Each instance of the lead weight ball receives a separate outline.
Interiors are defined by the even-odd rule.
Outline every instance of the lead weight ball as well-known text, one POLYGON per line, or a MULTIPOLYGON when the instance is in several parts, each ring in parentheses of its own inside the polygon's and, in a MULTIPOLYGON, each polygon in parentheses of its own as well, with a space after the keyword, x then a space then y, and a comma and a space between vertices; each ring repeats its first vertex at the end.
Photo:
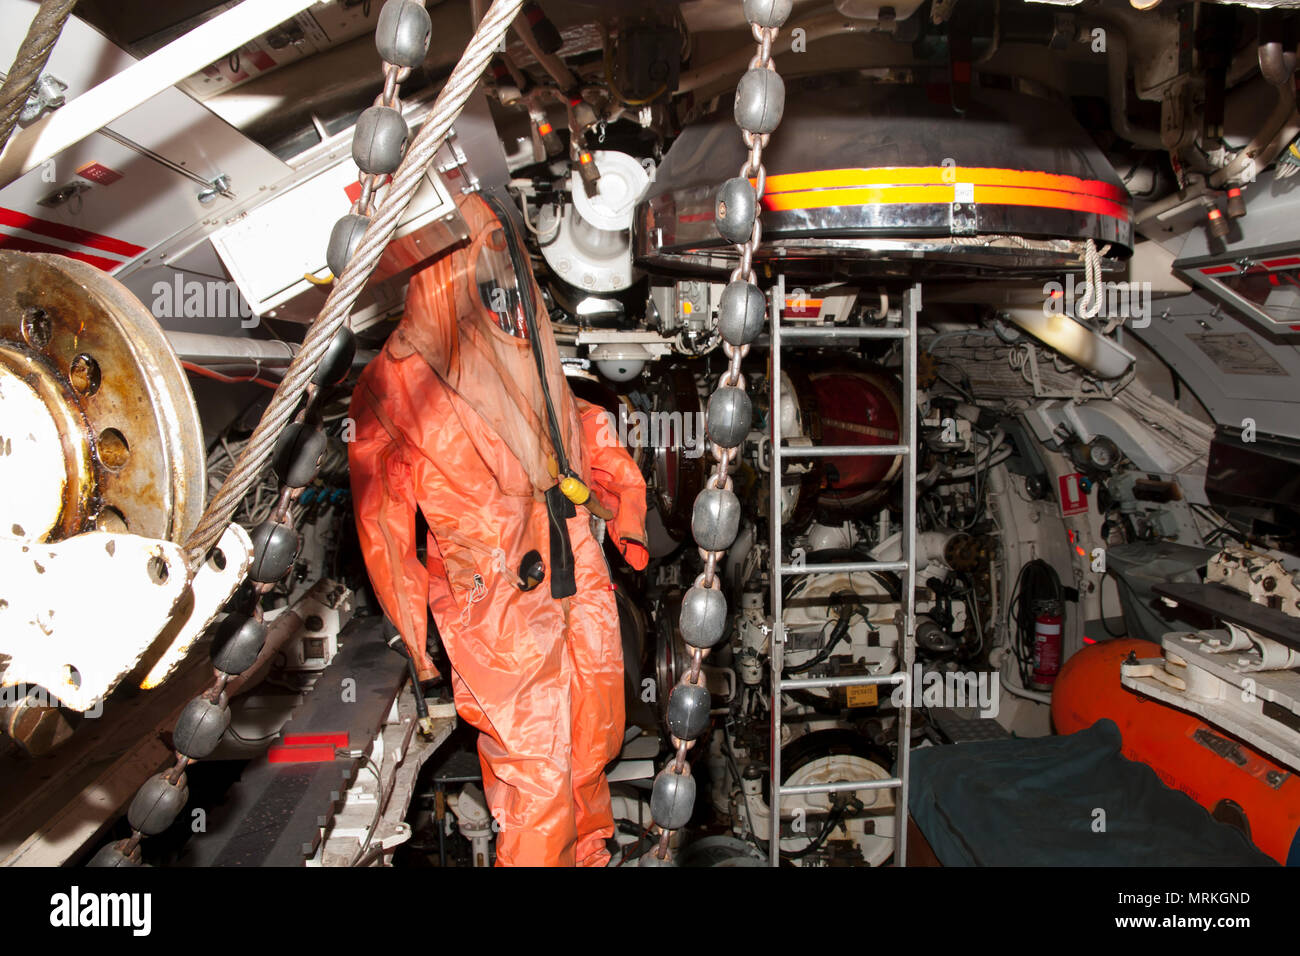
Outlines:
POLYGON ((739 445, 749 432, 752 418, 752 403, 746 391, 737 387, 725 386, 716 390, 709 399, 707 411, 707 428, 709 436, 715 443, 724 448, 733 448, 739 445))
POLYGON ((169 782, 164 774, 160 773, 148 779, 141 787, 129 806, 127 815, 130 826, 147 836, 153 836, 168 828, 175 820, 188 801, 188 784, 183 774, 178 787, 169 782))
POLYGON ((232 675, 241 674, 254 664, 266 640, 267 630, 265 623, 238 613, 230 613, 219 625, 213 637, 211 648, 212 665, 219 671, 232 675))
POLYGON ((779 28, 785 23, 791 13, 793 0, 744 0, 743 8, 746 18, 750 23, 763 27, 779 28))
POLYGON ((735 122, 742 129, 755 134, 765 134, 773 132, 781 121, 785 99, 784 82, 776 72, 759 67, 747 71, 741 78, 736 91, 734 111, 735 122))
POLYGON ((338 330, 330 342, 311 380, 317 386, 330 386, 339 384, 346 379, 351 370, 353 360, 356 353, 356 336, 348 326, 343 325, 338 330))
POLYGON ((93 868, 138 867, 142 864, 139 859, 132 856, 124 851, 123 847, 126 841, 116 841, 103 847, 92 857, 87 866, 93 868))
POLYGON ((327 265, 335 277, 340 276, 351 259, 370 222, 368 217, 354 213, 348 213, 339 219, 332 228, 327 247, 327 265))
POLYGON ((719 551, 727 549, 735 539, 740 519, 740 503, 734 492, 724 489, 707 488, 700 492, 694 503, 691 526, 695 542, 706 551, 719 551))
POLYGON ((748 179, 737 177, 726 181, 719 187, 715 207, 715 224, 720 235, 732 242, 738 244, 748 241, 751 237, 756 214, 756 193, 748 179))
POLYGON ((706 649, 715 646, 722 637, 725 630, 727 610, 727 601, 719 589, 696 586, 690 587, 683 598, 678 626, 683 639, 689 646, 706 649))
POLYGON ((700 737, 708 727, 711 701, 709 691, 704 686, 689 684, 677 684, 671 691, 667 711, 667 723, 672 734, 682 740, 694 740, 700 737))
POLYGON ((231 721, 231 715, 229 709, 202 697, 189 701, 178 720, 173 735, 173 743, 176 750, 186 756, 197 760, 207 757, 216 749, 231 721))
POLYGON ((422 4, 408 0, 388 0, 381 11, 376 25, 375 36, 376 47, 383 60, 404 67, 416 67, 422 63, 429 46, 432 25, 430 16, 422 4))
POLYGON ((751 283, 741 280, 731 281, 724 289, 719 304, 719 330, 725 341, 736 347, 750 344, 755 341, 765 325, 766 301, 762 291, 751 283))
POLYGON ((668 859, 660 859, 657 855, 657 847, 652 846, 651 849, 638 858, 637 867, 672 867, 676 865, 670 856, 668 859))
POLYGON ((283 578, 293 564, 297 556, 300 544, 298 532, 290 525, 278 523, 268 519, 258 526, 252 534, 253 555, 249 575, 254 582, 267 584, 276 582, 283 578))
POLYGON ((398 167, 405 151, 409 132, 407 124, 399 111, 388 106, 371 106, 361 113, 354 128, 352 154, 354 161, 363 173, 380 175, 394 172, 398 167))
POLYGON ((666 768, 655 777, 651 798, 651 813, 654 820, 661 828, 673 830, 681 828, 689 822, 694 807, 696 788, 694 778, 687 773, 677 774, 666 768))
POLYGON ((315 478, 327 446, 326 436, 322 431, 302 422, 293 422, 286 427, 277 441, 272 458, 274 472, 282 485, 292 488, 302 488, 311 483, 315 478))

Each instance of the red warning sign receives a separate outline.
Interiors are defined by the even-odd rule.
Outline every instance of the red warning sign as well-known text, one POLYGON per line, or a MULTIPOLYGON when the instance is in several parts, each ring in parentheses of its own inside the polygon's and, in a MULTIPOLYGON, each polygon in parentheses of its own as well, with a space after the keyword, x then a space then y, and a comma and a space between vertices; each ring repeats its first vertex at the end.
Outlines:
POLYGON ((123 174, 97 162, 90 162, 77 170, 77 175, 89 181, 105 186, 110 185, 121 179, 123 174))
POLYGON ((1080 483, 1084 476, 1080 473, 1073 473, 1059 476, 1059 490, 1062 516, 1068 516, 1086 513, 1089 507, 1088 497, 1084 492, 1080 483))

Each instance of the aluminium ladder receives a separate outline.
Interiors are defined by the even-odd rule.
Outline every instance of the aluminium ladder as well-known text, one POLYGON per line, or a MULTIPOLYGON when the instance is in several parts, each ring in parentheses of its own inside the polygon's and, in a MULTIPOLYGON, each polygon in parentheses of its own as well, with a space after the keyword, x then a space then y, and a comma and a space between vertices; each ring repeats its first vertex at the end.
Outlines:
POLYGON ((782 797, 864 790, 896 789, 894 865, 905 866, 907 846, 909 752, 912 711, 911 673, 915 658, 916 514, 916 412, 917 320, 921 297, 920 285, 914 285, 902 295, 901 325, 870 328, 781 326, 786 291, 782 276, 771 294, 771 426, 772 430, 770 527, 771 597, 773 620, 770 657, 772 672, 770 765, 771 825, 768 862, 775 867, 780 863, 782 797), (902 339, 903 349, 902 445, 784 447, 781 432, 781 351, 787 339, 848 343, 864 339, 902 339), (813 457, 890 456, 904 456, 901 560, 787 564, 782 548, 781 483, 783 462, 813 457), (783 623, 782 583, 786 577, 809 574, 899 571, 903 578, 898 648, 901 670, 891 674, 820 678, 783 678, 785 633, 783 623), (896 720, 898 737, 897 776, 882 780, 848 781, 781 787, 782 692, 797 689, 879 686, 903 686, 903 703, 896 720))

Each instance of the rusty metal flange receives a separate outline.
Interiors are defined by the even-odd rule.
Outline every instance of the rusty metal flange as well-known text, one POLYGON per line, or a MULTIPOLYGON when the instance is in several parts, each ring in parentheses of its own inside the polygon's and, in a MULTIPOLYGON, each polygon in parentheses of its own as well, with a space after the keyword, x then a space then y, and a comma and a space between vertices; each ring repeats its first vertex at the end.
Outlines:
POLYGON ((196 524, 205 500, 205 461, 200 421, 183 369, 160 326, 141 302, 117 281, 89 265, 61 256, 0 251, 0 451, 0 536, 35 542, 59 541, 88 530, 126 532, 179 543, 196 524))

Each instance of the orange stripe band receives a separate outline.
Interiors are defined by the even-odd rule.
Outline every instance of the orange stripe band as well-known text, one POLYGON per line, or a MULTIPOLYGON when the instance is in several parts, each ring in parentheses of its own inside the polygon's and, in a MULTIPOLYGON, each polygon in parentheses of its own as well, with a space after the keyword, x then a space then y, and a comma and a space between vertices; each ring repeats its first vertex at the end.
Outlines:
MULTIPOLYGON (((956 201, 954 185, 888 185, 851 188, 822 189, 764 194, 763 208, 774 211, 852 206, 912 204, 951 204, 956 201)), ((1051 189, 986 185, 973 187, 972 201, 977 204, 1014 205, 1054 208, 1093 213, 1127 221, 1130 215, 1127 206, 1096 196, 1051 189)))
POLYGON ((1103 181, 1087 180, 1068 175, 1030 171, 982 167, 929 166, 925 167, 888 167, 823 170, 770 176, 766 181, 765 192, 770 195, 791 192, 873 186, 920 185, 952 185, 956 183, 967 183, 979 186, 1016 187, 1051 190, 1089 195, 1119 203, 1127 203, 1130 197, 1122 188, 1103 181))

